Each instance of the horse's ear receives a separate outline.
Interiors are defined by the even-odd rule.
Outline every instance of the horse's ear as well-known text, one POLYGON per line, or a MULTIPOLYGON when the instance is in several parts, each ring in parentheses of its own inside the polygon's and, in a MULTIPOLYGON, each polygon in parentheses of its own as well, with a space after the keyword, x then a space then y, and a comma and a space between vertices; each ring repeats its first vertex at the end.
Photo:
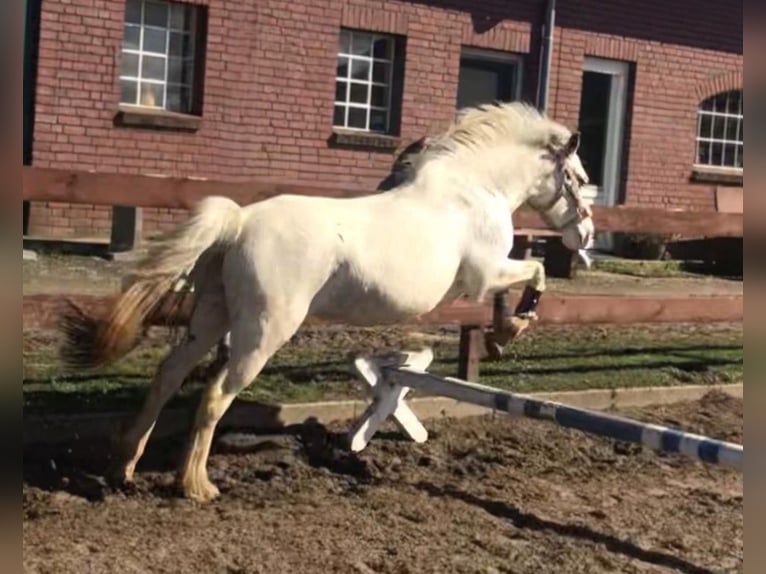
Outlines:
POLYGON ((567 157, 578 151, 580 143, 580 133, 581 132, 577 131, 572 133, 562 150, 562 154, 567 157))
POLYGON ((550 153, 560 159, 566 158, 579 150, 580 140, 580 132, 577 131, 572 133, 566 141, 562 143, 561 137, 557 134, 552 136, 547 148, 550 153))

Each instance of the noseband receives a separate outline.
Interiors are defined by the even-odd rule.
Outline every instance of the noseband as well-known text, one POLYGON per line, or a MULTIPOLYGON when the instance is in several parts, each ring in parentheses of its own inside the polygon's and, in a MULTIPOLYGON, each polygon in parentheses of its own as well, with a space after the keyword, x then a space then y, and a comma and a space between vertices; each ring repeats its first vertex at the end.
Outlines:
POLYGON ((561 229, 573 223, 579 224, 582 221, 592 216, 591 210, 584 202, 579 192, 579 185, 576 174, 572 173, 569 168, 564 167, 562 171, 563 173, 562 182, 551 199, 541 204, 535 203, 529 201, 530 206, 540 213, 541 217, 552 227, 556 229, 561 229), (550 212, 558 205, 560 201, 574 202, 576 208, 573 213, 561 220, 557 221, 551 216, 550 212))

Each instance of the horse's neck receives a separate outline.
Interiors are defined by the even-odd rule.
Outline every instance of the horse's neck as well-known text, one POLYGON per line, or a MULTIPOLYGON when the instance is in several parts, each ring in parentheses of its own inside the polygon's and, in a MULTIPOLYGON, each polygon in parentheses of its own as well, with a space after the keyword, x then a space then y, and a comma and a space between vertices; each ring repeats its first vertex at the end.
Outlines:
POLYGON ((529 200, 535 181, 539 176, 539 167, 533 156, 517 148, 512 150, 504 149, 494 149, 461 157, 447 157, 433 160, 422 166, 413 182, 412 193, 436 198, 442 202, 454 200, 460 203, 481 204, 490 203, 494 205, 504 202, 512 213, 529 200))

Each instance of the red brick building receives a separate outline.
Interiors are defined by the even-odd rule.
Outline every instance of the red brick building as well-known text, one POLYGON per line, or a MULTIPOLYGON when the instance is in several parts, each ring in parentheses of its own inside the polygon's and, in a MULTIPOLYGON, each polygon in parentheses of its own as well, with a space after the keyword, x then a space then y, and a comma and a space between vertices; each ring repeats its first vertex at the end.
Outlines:
MULTIPOLYGON (((545 74, 540 73, 550 1, 382 0, 189 0, 183 3, 142 0, 30 0, 27 104, 31 113, 24 153, 33 166, 113 172, 177 175, 244 181, 251 179, 366 186, 372 190, 389 169, 395 150, 452 120, 456 107, 493 99, 537 99, 545 74)), ((713 211, 720 185, 742 186, 742 3, 711 0, 643 1, 558 0, 555 5, 546 108, 553 117, 584 133, 582 153, 597 187, 598 201, 713 211)), ((112 211, 109 207, 34 203, 29 208, 27 233, 52 236, 108 236, 112 211)), ((151 234, 184 216, 167 210, 143 210, 144 233, 151 234)))

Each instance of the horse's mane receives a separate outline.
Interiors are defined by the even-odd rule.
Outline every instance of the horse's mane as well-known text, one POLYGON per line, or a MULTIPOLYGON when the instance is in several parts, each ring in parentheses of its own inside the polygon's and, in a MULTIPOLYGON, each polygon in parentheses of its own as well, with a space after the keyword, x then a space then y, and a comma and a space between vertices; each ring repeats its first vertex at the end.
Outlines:
POLYGON ((479 150, 504 140, 541 148, 551 145, 562 145, 572 133, 561 124, 550 119, 531 105, 521 102, 496 102, 463 109, 459 111, 455 120, 443 133, 429 137, 422 149, 415 152, 424 161, 440 156, 457 154, 465 150, 479 150))

